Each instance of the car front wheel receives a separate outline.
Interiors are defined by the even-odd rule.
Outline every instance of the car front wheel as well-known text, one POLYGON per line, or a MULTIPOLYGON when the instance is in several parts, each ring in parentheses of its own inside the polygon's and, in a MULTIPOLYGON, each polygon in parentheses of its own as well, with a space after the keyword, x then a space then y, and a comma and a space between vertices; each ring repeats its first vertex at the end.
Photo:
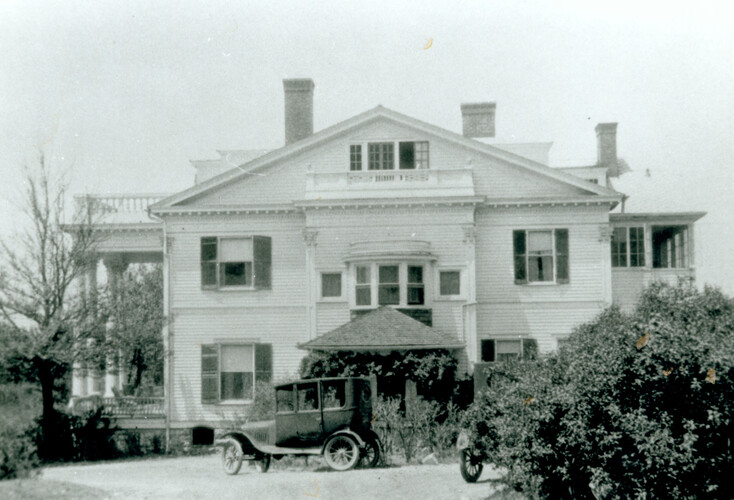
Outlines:
POLYGON ((231 475, 235 475, 240 471, 243 460, 243 454, 241 444, 234 439, 228 439, 226 443, 224 444, 222 452, 223 466, 226 474, 231 475))
POLYGON ((338 435, 331 438, 326 444, 324 451, 324 458, 328 465, 333 469, 339 471, 345 471, 354 467, 360 459, 360 450, 356 441, 348 435, 338 435))

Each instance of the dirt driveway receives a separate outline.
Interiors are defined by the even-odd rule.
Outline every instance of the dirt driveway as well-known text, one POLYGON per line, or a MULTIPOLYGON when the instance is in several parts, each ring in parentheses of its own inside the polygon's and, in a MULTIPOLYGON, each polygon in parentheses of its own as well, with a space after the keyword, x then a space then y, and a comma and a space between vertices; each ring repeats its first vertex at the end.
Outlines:
POLYGON ((41 479, 83 485, 108 492, 110 498, 158 499, 163 498, 190 499, 208 498, 225 499, 317 499, 321 500, 340 499, 486 499, 493 491, 493 483, 488 480, 498 477, 486 469, 478 484, 467 484, 461 478, 456 464, 408 466, 334 472, 314 462, 304 470, 294 470, 275 461, 270 471, 264 474, 244 470, 235 476, 224 475, 218 455, 196 457, 166 458, 55 467, 44 470, 41 479))

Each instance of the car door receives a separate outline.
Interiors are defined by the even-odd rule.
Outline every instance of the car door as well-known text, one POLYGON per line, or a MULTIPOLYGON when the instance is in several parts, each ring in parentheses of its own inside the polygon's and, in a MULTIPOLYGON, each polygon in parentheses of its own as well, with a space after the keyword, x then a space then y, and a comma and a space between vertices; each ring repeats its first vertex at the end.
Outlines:
POLYGON ((297 391, 297 422, 298 436, 299 440, 302 445, 319 445, 323 434, 321 406, 318 381, 301 383, 296 385, 297 391))
POLYGON ((276 414, 275 418, 276 424, 276 446, 298 446, 299 440, 297 423, 298 417, 296 410, 296 393, 294 383, 288 385, 278 386, 275 391, 276 397, 276 414))

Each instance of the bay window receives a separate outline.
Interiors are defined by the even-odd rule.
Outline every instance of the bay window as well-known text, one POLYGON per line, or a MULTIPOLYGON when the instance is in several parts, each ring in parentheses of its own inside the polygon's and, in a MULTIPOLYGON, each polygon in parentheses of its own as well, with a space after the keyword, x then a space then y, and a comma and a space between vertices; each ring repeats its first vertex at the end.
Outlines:
POLYGON ((366 307, 375 305, 406 306, 421 306, 426 304, 426 287, 424 266, 412 263, 403 262, 401 263, 362 263, 354 265, 354 306, 359 307, 366 307))
POLYGON ((381 265, 379 268, 379 277, 378 300, 378 305, 399 305, 400 299, 399 266, 395 265, 381 265))

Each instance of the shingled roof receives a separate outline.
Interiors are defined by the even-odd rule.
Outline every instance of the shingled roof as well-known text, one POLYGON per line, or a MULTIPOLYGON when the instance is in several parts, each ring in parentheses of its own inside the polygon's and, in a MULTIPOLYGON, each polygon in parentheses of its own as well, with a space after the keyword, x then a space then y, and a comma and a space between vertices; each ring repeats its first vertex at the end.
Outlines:
POLYGON ((419 349, 456 349, 464 347, 463 343, 428 326, 390 307, 384 306, 358 317, 335 329, 308 342, 298 345, 300 349, 324 351, 414 350, 419 349))

